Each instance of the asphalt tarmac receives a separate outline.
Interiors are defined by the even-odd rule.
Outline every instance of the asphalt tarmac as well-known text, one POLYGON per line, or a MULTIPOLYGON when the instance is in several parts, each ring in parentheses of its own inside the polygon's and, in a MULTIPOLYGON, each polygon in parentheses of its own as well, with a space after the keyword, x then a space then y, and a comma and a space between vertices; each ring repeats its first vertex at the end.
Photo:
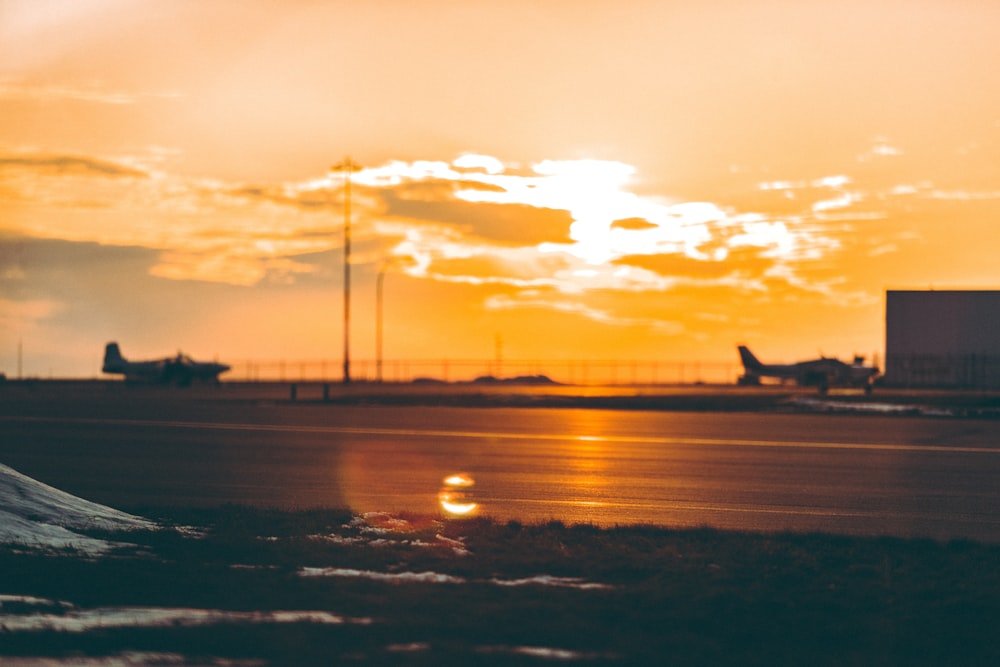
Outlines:
MULTIPOLYGON (((0 386, 0 462, 36 479, 89 500, 128 510, 235 503, 284 508, 347 507, 359 513, 380 511, 454 516, 449 510, 465 510, 503 520, 697 526, 763 531, 807 531, 1000 541, 1000 419, 950 417, 907 409, 882 409, 883 403, 852 396, 831 397, 832 414, 808 394, 780 389, 690 388, 335 387, 299 386, 271 385, 178 388, 132 387, 117 383, 10 383, 0 386)), ((926 397, 912 397, 914 405, 927 405, 926 397)), ((966 400, 982 407, 982 396, 966 400)))

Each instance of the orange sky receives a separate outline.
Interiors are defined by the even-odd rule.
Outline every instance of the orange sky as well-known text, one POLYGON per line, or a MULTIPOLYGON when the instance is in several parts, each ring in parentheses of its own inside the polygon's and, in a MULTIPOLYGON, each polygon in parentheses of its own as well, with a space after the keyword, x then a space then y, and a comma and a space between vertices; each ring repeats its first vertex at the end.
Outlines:
POLYGON ((182 0, 0 0, 0 371, 13 376, 21 340, 25 375, 96 376, 104 342, 117 339, 129 356, 163 356, 180 348, 196 357, 340 361, 341 347, 342 179, 328 170, 348 154, 365 167, 354 179, 352 352, 357 359, 374 357, 374 282, 385 269, 385 357, 395 359, 491 358, 499 339, 507 359, 625 359, 736 363, 735 343, 746 342, 765 360, 882 353, 886 288, 999 288, 1000 130, 1000 4, 968 1, 560 1, 190 2, 182 0))

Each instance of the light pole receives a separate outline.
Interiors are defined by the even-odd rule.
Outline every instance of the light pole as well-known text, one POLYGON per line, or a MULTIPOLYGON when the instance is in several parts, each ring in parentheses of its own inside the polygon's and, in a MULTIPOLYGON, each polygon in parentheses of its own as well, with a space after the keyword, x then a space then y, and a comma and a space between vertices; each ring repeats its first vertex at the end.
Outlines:
POLYGON ((343 384, 351 383, 350 370, 350 347, 349 340, 350 318, 350 261, 351 243, 350 236, 351 214, 351 173, 362 168, 348 156, 341 162, 330 168, 334 171, 343 171, 345 183, 344 190, 344 262, 343 269, 344 275, 343 290, 343 384))

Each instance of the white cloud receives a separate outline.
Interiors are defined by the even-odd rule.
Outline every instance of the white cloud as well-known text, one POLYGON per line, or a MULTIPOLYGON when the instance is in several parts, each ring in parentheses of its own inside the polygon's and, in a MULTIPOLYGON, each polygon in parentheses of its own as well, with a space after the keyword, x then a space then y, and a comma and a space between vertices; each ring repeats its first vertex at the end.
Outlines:
POLYGON ((466 154, 453 161, 454 166, 464 169, 482 169, 487 173, 493 175, 501 173, 505 170, 504 164, 499 160, 490 156, 474 154, 466 154))
POLYGON ((182 93, 177 91, 128 91, 110 88, 99 82, 94 82, 89 85, 30 84, 7 81, 0 81, 0 99, 18 101, 33 101, 42 102, 71 101, 111 105, 132 105, 147 99, 177 100, 186 96, 182 93))
POLYGON ((883 158, 897 157, 905 154, 903 150, 890 144, 887 138, 883 137, 877 137, 874 141, 872 146, 865 152, 858 156, 858 162, 867 162, 883 158))

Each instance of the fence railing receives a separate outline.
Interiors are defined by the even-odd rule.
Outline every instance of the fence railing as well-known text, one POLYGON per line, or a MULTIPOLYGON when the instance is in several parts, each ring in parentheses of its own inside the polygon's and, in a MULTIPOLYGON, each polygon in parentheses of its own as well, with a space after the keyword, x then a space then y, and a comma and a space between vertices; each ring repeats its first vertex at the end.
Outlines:
MULTIPOLYGON (((400 383, 418 381, 467 382, 482 378, 505 380, 543 376, 555 382, 567 384, 597 385, 692 384, 727 384, 735 382, 742 369, 736 363, 687 361, 679 362, 632 360, 481 360, 455 359, 384 360, 379 364, 367 358, 351 361, 351 380, 365 382, 383 381, 400 383)), ((288 381, 301 382, 334 382, 343 380, 342 362, 338 360, 246 360, 231 362, 232 369, 224 376, 225 380, 252 382, 288 381)))

